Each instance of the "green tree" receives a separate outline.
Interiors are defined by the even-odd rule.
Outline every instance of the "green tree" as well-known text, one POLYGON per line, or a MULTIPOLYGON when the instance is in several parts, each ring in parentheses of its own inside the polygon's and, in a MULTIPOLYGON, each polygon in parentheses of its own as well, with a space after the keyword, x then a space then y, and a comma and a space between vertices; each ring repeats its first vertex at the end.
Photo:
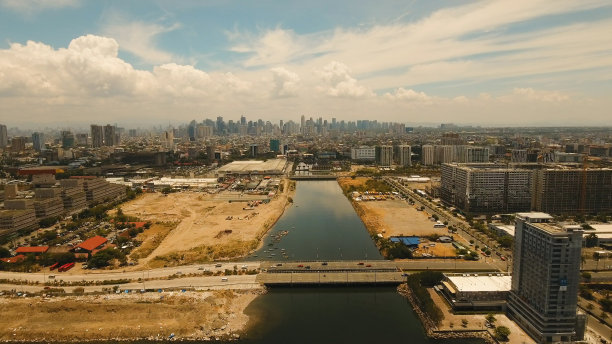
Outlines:
POLYGON ((10 251, 6 248, 4 247, 0 247, 0 258, 6 258, 11 256, 10 251))
POLYGON ((493 313, 489 313, 485 318, 485 320, 491 324, 494 324, 495 323, 497 319, 495 317, 493 313))
POLYGON ((511 333, 509 328, 504 326, 499 326, 495 328, 495 338, 500 341, 508 341, 508 338, 510 334, 511 333))
POLYGON ((588 249, 589 248, 597 246, 598 242, 598 238, 596 234, 594 233, 590 233, 592 234, 587 235, 585 239, 585 245, 588 249))

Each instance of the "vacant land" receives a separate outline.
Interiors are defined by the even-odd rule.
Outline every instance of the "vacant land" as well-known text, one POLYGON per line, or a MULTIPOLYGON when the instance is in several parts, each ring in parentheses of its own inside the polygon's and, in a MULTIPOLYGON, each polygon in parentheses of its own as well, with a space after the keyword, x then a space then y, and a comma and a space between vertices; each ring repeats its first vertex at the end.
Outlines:
POLYGON ((98 296, 64 297, 47 299, 39 297, 35 298, 0 298, 0 309, 3 315, 0 320, 0 340, 21 340, 46 342, 50 341, 102 339, 136 339, 140 338, 163 339, 174 333, 177 338, 190 339, 207 339, 213 337, 225 337, 243 330, 248 320, 243 311, 246 307, 261 291, 238 292, 232 291, 207 292, 167 293, 162 294, 150 293, 139 295, 113 294, 98 296))
POLYGON ((132 258, 140 258, 140 265, 151 267, 166 266, 233 258, 244 256, 256 248, 266 231, 274 224, 284 211, 292 190, 286 185, 284 193, 278 195, 266 204, 260 204, 251 208, 244 202, 230 202, 224 199, 218 199, 213 195, 197 192, 187 192, 173 193, 166 196, 158 193, 146 194, 139 198, 122 206, 122 210, 126 215, 135 216, 145 221, 150 221, 162 227, 154 226, 143 233, 143 247, 135 251, 132 258))
POLYGON ((395 199, 394 200, 363 202, 356 202, 358 206, 363 209, 366 217, 372 217, 378 220, 380 227, 377 231, 382 233, 384 237, 397 236, 426 236, 434 234, 443 235, 448 235, 447 228, 433 228, 434 222, 428 219, 428 214, 423 211, 418 211, 414 206, 410 206, 406 201, 395 199))

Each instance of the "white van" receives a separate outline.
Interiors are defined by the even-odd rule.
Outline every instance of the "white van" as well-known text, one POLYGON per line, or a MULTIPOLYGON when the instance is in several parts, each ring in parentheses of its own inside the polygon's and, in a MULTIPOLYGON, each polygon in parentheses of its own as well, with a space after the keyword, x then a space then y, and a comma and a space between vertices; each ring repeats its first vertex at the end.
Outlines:
POLYGON ((228 278, 226 277, 224 277, 220 280, 223 282, 227 282, 228 280, 228 278))

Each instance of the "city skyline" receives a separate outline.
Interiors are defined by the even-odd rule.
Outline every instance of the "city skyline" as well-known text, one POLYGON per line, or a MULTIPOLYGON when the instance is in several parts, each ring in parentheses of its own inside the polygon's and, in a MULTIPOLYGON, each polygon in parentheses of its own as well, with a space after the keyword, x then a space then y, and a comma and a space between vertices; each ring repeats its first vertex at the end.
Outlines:
POLYGON ((530 1, 446 2, 442 3, 389 1, 382 4, 356 6, 347 2, 305 4, 217 2, 150 2, 22 1, 0 0, 0 29, 4 43, 0 47, 0 108, 3 123, 24 128, 87 126, 92 122, 116 123, 127 127, 173 124, 222 116, 228 119, 244 116, 277 122, 282 119, 298 120, 301 115, 347 120, 368 119, 414 125, 451 122, 459 124, 490 126, 544 126, 607 125, 612 72, 612 43, 609 39, 611 3, 603 1, 530 1))

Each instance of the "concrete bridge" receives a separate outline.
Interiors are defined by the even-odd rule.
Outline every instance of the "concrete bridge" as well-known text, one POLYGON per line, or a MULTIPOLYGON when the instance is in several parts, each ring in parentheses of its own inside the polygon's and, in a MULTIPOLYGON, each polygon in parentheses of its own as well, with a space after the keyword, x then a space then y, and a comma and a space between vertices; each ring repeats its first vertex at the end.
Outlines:
POLYGON ((316 174, 314 175, 291 175, 289 178, 292 180, 336 180, 338 176, 331 174, 316 174))
POLYGON ((261 271, 256 280, 262 284, 270 286, 309 285, 309 286, 320 285, 363 285, 386 284, 400 284, 405 278, 402 273, 393 262, 385 261, 336 261, 332 262, 318 261, 307 261, 303 262, 263 262, 261 265, 261 271))

